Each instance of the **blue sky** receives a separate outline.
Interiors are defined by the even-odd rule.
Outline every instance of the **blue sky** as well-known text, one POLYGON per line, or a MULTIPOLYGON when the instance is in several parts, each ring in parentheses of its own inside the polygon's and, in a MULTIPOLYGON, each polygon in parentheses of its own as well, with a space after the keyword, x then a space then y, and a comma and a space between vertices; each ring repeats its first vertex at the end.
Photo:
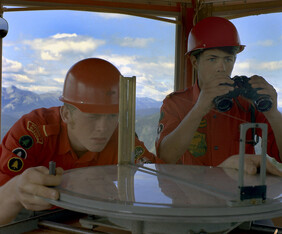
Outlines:
MULTIPOLYGON (((15 85, 19 88, 41 93, 51 91, 61 91, 65 75, 71 65, 83 58, 90 57, 100 57, 108 60, 118 67, 124 76, 137 76, 137 97, 149 97, 160 101, 173 90, 175 25, 168 23, 137 17, 113 14, 107 14, 71 11, 36 11, 34 12, 4 12, 4 18, 9 22, 9 32, 3 41, 3 87, 15 85)), ((245 51, 238 55, 237 62, 234 69, 233 75, 249 75, 258 74, 264 76, 278 91, 282 93, 282 13, 264 15, 248 17, 232 20, 238 29, 242 43, 247 45, 245 51)), ((282 95, 279 95, 280 106, 282 106, 282 95)))

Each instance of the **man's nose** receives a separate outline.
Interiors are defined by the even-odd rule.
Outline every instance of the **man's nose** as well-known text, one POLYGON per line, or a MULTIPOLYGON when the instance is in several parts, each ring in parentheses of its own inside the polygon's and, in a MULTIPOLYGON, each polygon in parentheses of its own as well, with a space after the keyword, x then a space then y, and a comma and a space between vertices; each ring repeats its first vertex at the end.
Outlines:
POLYGON ((98 131, 99 130, 101 131, 107 129, 108 123, 108 121, 106 117, 100 117, 102 118, 98 118, 100 119, 98 120, 96 126, 98 131))
POLYGON ((217 69, 218 72, 226 71, 226 65, 224 60, 223 59, 220 59, 218 60, 217 69))

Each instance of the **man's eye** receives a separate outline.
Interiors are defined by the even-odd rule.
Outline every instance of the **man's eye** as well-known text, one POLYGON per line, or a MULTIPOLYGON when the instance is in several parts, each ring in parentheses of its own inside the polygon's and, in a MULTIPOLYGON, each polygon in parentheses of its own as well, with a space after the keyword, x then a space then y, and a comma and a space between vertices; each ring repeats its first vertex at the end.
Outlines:
POLYGON ((217 60, 215 59, 217 58, 209 58, 208 60, 212 62, 217 60))
POLYGON ((226 61, 228 62, 232 62, 235 61, 231 58, 226 58, 226 61))

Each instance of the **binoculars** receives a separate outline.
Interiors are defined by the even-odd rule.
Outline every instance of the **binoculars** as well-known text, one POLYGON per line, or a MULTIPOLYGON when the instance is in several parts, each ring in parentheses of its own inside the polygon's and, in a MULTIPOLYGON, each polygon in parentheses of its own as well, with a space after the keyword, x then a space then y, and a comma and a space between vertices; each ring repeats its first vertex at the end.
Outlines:
POLYGON ((252 88, 248 81, 249 81, 249 78, 245 76, 236 76, 230 79, 234 81, 234 84, 231 85, 226 83, 221 85, 233 86, 234 90, 224 95, 220 96, 218 96, 213 100, 215 105, 216 109, 222 112, 226 112, 232 108, 233 103, 232 99, 239 96, 240 95, 252 101, 254 105, 258 111, 263 112, 270 110, 272 106, 272 100, 270 96, 268 95, 263 94, 259 94, 256 92, 262 88, 255 88, 257 89, 252 88))

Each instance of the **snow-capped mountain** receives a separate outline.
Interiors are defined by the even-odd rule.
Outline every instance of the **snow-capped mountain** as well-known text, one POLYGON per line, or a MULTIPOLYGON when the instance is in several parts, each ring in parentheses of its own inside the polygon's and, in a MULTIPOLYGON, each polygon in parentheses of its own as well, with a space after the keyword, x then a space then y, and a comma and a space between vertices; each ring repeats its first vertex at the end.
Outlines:
MULTIPOLYGON (((35 93, 30 91, 20 89, 14 86, 6 88, 2 87, 2 137, 15 121, 25 114, 29 112, 34 109, 43 107, 48 108, 54 106, 59 106, 63 103, 58 99, 62 92, 51 92, 40 94, 35 93)), ((145 116, 153 114, 158 112, 162 102, 149 98, 138 97, 140 98, 136 98, 136 117, 145 116)))
POLYGON ((58 92, 39 94, 29 91, 19 89, 14 86, 10 86, 12 87, 4 88, 2 90, 2 114, 7 114, 17 118, 21 117, 24 114, 29 112, 34 109, 42 107, 48 107, 61 105, 61 103, 58 99, 60 93, 58 92))
MULTIPOLYGON (((2 89, 2 114, 8 114, 15 117, 20 117, 24 114, 29 112, 34 109, 42 107, 46 107, 47 108, 53 106, 58 106, 62 104, 58 99, 62 92, 52 92, 41 94, 37 94, 33 92, 20 89, 14 86, 2 89)), ((161 102, 155 100, 150 98, 144 97, 146 98, 136 98, 136 109, 139 110, 160 108, 161 102)))

